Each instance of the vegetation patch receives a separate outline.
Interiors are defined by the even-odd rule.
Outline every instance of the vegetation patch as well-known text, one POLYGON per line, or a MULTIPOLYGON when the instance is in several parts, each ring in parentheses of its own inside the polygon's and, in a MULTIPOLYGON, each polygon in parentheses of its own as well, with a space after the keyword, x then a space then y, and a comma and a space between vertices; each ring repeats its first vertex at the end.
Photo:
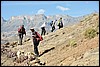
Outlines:
POLYGON ((97 33, 97 31, 95 29, 89 28, 87 30, 86 28, 85 34, 84 32, 85 38, 89 38, 90 39, 95 37, 97 33))
POLYGON ((73 39, 69 41, 69 45, 73 47, 77 45, 77 42, 73 39))

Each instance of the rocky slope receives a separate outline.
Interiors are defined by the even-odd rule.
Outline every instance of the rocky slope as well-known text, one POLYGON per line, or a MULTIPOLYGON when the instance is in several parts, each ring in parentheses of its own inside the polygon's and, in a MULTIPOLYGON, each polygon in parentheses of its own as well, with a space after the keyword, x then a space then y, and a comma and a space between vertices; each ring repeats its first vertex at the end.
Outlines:
POLYGON ((31 61, 25 60, 24 58, 24 61, 20 63, 15 62, 16 59, 14 59, 15 55, 14 57, 10 56, 12 58, 7 58, 9 57, 9 54, 8 56, 6 52, 8 49, 8 53, 10 49, 12 52, 23 51, 25 53, 29 52, 33 52, 33 49, 32 40, 30 37, 29 39, 25 38, 25 40, 23 44, 24 45, 17 45, 17 40, 16 42, 12 42, 4 44, 7 46, 2 45, 1 48, 2 46, 1 65, 4 66, 99 66, 99 15, 97 14, 92 14, 88 16, 87 16, 82 20, 78 23, 74 25, 68 26, 61 29, 54 31, 56 32, 50 33, 47 35, 43 36, 44 40, 40 42, 39 47, 38 45, 40 56, 39 58, 38 56, 38 58, 31 61), (87 28, 88 29, 96 30, 93 32, 92 30, 92 33, 88 33, 89 35, 90 36, 86 37, 85 33, 90 32, 88 31, 86 32, 87 28), (89 37, 92 36, 92 38, 89 37), (40 62, 35 62, 38 61, 40 62))

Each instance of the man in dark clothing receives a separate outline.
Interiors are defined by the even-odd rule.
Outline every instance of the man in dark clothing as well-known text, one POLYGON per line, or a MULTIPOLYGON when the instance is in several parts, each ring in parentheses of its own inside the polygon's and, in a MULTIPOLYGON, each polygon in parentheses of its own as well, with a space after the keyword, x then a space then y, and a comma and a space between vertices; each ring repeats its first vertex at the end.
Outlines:
POLYGON ((54 20, 53 22, 52 20, 50 24, 52 28, 51 32, 53 32, 55 29, 55 24, 57 20, 54 20))
POLYGON ((42 30, 41 35, 42 36, 43 34, 44 36, 46 32, 45 27, 41 27, 42 30))
POLYGON ((31 30, 32 34, 33 41, 34 47, 34 52, 36 56, 39 56, 38 47, 40 41, 43 40, 42 36, 40 36, 40 34, 34 30, 34 28, 29 29, 31 30))
POLYGON ((23 35, 25 34, 26 37, 26 32, 23 24, 19 29, 18 27, 18 32, 19 40, 19 44, 22 45, 23 35))

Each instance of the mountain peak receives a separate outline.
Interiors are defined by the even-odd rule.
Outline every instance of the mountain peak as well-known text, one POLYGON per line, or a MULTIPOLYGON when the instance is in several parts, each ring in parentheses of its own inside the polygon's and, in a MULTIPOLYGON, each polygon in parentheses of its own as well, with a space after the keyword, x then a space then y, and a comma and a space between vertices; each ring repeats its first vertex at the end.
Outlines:
POLYGON ((6 22, 6 21, 2 16, 1 18, 1 22, 6 22))

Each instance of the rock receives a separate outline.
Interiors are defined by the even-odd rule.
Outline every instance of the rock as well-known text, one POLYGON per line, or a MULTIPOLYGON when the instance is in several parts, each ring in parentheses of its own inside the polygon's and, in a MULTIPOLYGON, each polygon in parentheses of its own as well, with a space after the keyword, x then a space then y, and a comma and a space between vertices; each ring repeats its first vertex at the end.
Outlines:
POLYGON ((36 63, 35 66, 42 66, 38 63, 36 63))
POLYGON ((29 61, 35 60, 35 57, 33 56, 31 56, 27 59, 29 59, 29 61))
POLYGON ((17 57, 19 58, 21 54, 21 51, 17 51, 17 57))
POLYGON ((23 55, 28 56, 28 60, 31 61, 36 59, 34 58, 36 58, 34 54, 30 52, 27 52, 27 53, 23 55))
POLYGON ((30 65, 35 65, 35 62, 33 61, 31 61, 27 64, 30 65))
POLYGON ((5 45, 6 49, 7 48, 11 47, 9 45, 5 45))
POLYGON ((16 57, 14 57, 12 58, 13 62, 16 60, 16 57))
POLYGON ((55 37, 59 36, 60 35, 55 35, 55 37))
POLYGON ((45 62, 40 62, 40 65, 45 65, 45 62))
POLYGON ((28 56, 24 56, 24 60, 27 60, 28 58, 28 56))
POLYGON ((13 46, 17 44, 19 42, 15 41, 13 42, 9 45, 13 46))
POLYGON ((17 61, 15 62, 20 63, 24 61, 24 57, 22 56, 21 56, 15 60, 17 61))
POLYGON ((1 54, 4 54, 6 50, 4 47, 1 47, 1 54))
POLYGON ((26 42, 30 40, 30 38, 27 38, 27 39, 23 41, 26 42))
POLYGON ((33 61, 36 63, 40 63, 40 59, 37 59, 33 61))
POLYGON ((7 57, 11 58, 17 56, 15 52, 10 51, 7 53, 7 57))
POLYGON ((11 43, 7 42, 3 45, 9 45, 11 43))
POLYGON ((65 32, 62 33, 65 34, 65 32))
POLYGON ((40 63, 35 63, 35 61, 30 61, 29 65, 32 66, 41 66, 40 63))
POLYGON ((30 61, 30 64, 33 64, 40 63, 40 60, 38 59, 34 59, 36 60, 30 61))
POLYGON ((17 55, 18 59, 21 55, 24 55, 24 51, 17 51, 17 55))

